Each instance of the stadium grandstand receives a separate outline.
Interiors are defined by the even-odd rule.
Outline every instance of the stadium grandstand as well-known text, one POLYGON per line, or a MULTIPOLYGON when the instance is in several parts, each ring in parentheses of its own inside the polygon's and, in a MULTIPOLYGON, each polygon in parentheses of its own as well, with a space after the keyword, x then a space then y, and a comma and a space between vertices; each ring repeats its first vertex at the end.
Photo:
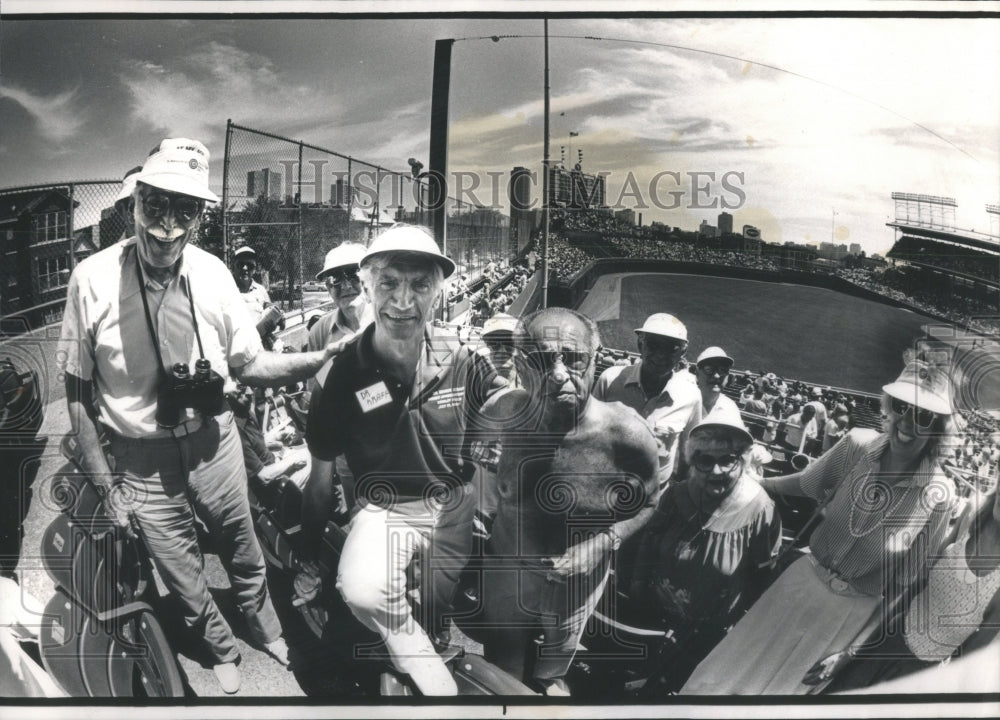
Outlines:
POLYGON ((886 257, 895 262, 900 282, 913 291, 929 293, 939 298, 964 299, 980 305, 996 308, 1000 305, 1000 246, 996 238, 959 231, 924 227, 899 221, 887 224, 898 232, 898 237, 886 257))

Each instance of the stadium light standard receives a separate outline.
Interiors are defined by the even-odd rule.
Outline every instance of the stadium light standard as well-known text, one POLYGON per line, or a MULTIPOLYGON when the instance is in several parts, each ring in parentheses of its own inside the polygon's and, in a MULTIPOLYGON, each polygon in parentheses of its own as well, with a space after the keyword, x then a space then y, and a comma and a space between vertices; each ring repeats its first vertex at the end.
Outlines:
MULTIPOLYGON (((428 201, 431 211, 430 216, 434 234, 443 252, 447 254, 447 215, 446 210, 447 188, 447 175, 448 108, 450 85, 451 53, 456 39, 440 39, 435 42, 432 88, 429 163, 427 178, 428 201)), ((544 28, 544 140, 542 208, 543 219, 542 268, 543 273, 541 306, 547 308, 548 276, 549 215, 548 188, 549 150, 549 73, 548 22, 547 18, 543 20, 544 28)), ((515 35, 495 35, 478 38, 460 38, 460 40, 490 40, 497 44, 501 39, 527 36, 515 35)))
POLYGON ((548 20, 544 18, 544 131, 543 154, 543 198, 542 203, 543 217, 542 284, 541 308, 547 308, 549 276, 549 225, 550 219, 549 204, 549 177, 550 149, 549 142, 550 138, 549 129, 550 96, 549 75, 549 53, 548 20))

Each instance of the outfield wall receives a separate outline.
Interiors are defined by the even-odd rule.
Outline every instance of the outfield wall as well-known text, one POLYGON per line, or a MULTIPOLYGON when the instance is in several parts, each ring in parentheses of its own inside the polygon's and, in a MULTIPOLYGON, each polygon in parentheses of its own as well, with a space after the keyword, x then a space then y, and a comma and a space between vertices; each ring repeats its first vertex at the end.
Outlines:
POLYGON ((597 260, 566 281, 557 281, 550 284, 547 304, 575 309, 600 276, 612 273, 674 273, 690 275, 702 275, 803 285, 823 288, 919 313, 949 325, 954 323, 947 318, 869 290, 837 276, 790 270, 772 271, 695 262, 645 259, 610 258, 597 260))

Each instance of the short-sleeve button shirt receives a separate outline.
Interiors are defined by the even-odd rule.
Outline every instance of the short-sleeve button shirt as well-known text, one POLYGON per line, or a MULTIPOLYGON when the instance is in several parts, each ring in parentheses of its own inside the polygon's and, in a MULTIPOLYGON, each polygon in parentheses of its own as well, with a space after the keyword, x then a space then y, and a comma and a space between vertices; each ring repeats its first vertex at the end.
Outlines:
MULTIPOLYGON (((59 347, 65 371, 95 385, 95 398, 100 422, 126 437, 156 437, 169 435, 169 431, 157 428, 155 421, 157 388, 160 380, 157 356, 145 314, 138 281, 136 239, 131 237, 80 262, 70 278, 59 347)), ((164 287, 143 275, 158 346, 165 370, 182 361, 192 368, 200 355, 188 295, 192 297, 205 356, 217 373, 228 380, 229 366, 240 367, 250 362, 262 348, 256 329, 231 275, 221 260, 190 244, 183 251, 180 272, 164 287)), ((197 416, 193 410, 186 411, 189 418, 197 416)))
MULTIPOLYGON (((465 433, 471 407, 468 398, 478 395, 470 386, 476 376, 471 348, 460 343, 452 331, 433 327, 425 335, 425 348, 413 387, 409 392, 382 373, 376 361, 372 343, 375 327, 372 323, 338 354, 322 388, 312 395, 306 437, 311 454, 322 460, 331 461, 343 453, 355 478, 358 497, 381 507, 428 497, 437 489, 454 489, 470 481, 476 467, 464 457, 465 433)), ((495 374, 486 381, 500 387, 495 374)))
MULTIPOLYGON (((342 319, 339 308, 326 313, 318 320, 309 331, 307 343, 307 351, 313 351, 324 350, 328 343, 338 341, 355 333, 342 319)), ((322 385, 333 364, 333 357, 326 362, 309 382, 309 390, 315 390, 316 385, 322 385)), ((365 308, 359 320, 359 333, 374 319, 370 304, 366 303, 365 308)))
POLYGON ((659 476, 661 484, 670 478, 674 470, 679 439, 702 419, 702 396, 693 378, 683 376, 690 374, 674 372, 660 393, 648 399, 640 383, 641 362, 631 365, 610 367, 601 374, 593 391, 594 397, 603 401, 618 401, 634 409, 645 419, 655 435, 662 444, 659 476))
POLYGON ((249 288, 246 292, 239 292, 250 313, 251 318, 257 323, 266 308, 272 304, 267 290, 263 285, 253 280, 249 288))

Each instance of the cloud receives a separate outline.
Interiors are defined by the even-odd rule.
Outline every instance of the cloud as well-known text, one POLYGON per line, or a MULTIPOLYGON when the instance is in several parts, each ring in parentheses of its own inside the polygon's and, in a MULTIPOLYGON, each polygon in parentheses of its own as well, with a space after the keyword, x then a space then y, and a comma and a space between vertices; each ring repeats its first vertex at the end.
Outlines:
POLYGON ((339 103, 333 98, 326 97, 314 87, 298 84, 280 72, 268 57, 213 40, 198 51, 180 56, 167 67, 149 62, 128 64, 121 74, 121 80, 129 91, 133 115, 158 130, 204 138, 217 138, 227 118, 279 132, 291 124, 328 122, 338 114, 339 103))
POLYGON ((76 89, 67 91, 51 96, 41 96, 8 84, 0 85, 0 98, 6 98, 20 105, 37 123, 38 129, 45 139, 59 144, 75 137, 84 123, 84 119, 77 104, 78 94, 76 89))

